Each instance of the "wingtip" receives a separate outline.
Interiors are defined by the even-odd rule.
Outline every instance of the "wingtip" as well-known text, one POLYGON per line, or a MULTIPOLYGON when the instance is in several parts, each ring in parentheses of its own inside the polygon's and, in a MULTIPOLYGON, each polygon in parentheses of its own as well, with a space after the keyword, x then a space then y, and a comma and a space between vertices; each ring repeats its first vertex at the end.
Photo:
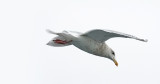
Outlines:
POLYGON ((148 39, 143 39, 140 41, 148 42, 148 39))
POLYGON ((52 31, 48 29, 46 29, 46 32, 51 33, 52 31))
POLYGON ((46 33, 47 32, 51 34, 56 34, 56 33, 48 29, 46 29, 46 33))
POLYGON ((148 42, 148 39, 144 39, 144 42, 148 42))

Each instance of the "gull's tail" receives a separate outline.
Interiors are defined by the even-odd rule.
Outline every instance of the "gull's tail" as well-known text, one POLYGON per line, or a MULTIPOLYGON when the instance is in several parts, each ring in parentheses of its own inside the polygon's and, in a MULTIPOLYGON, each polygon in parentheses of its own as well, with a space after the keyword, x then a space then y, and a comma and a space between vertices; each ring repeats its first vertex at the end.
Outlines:
POLYGON ((67 46, 72 44, 72 42, 71 44, 72 40, 69 40, 65 38, 63 34, 65 33, 57 33, 52 31, 48 29, 46 31, 51 34, 59 35, 55 37, 47 43, 47 45, 56 47, 60 47, 67 46))

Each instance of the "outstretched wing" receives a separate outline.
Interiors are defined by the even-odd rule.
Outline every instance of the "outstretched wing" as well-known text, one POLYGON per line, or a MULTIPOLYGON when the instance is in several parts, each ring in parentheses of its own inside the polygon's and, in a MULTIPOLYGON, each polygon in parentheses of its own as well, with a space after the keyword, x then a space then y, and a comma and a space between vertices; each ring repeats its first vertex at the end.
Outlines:
POLYGON ((141 41, 147 42, 147 39, 143 39, 136 37, 132 35, 126 34, 120 32, 109 30, 105 30, 95 29, 97 30, 92 30, 84 34, 82 34, 82 36, 86 36, 97 41, 102 42, 103 42, 111 38, 116 37, 121 37, 135 39, 141 41))

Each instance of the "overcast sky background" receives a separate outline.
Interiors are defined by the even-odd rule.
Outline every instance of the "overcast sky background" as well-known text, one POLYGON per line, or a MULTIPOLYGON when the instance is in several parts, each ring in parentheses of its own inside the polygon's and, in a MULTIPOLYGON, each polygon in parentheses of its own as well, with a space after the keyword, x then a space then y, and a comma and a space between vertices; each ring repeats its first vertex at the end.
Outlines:
POLYGON ((160 39, 160 0, 26 0, 28 1, 20 0, 0 0, 0 39, 1 37, 0 48, 1 51, 0 56, 0 84, 160 84, 160 53, 159 49, 160 39), (46 33, 45 29, 50 29, 57 32, 60 32, 64 30, 71 30, 75 31, 84 32, 94 29, 108 29, 130 34, 149 40, 147 43, 131 39, 117 38, 110 39, 106 43, 115 51, 117 60, 119 64, 117 68, 113 62, 108 59, 92 55, 82 51, 75 47, 71 46, 63 47, 59 48, 47 46, 46 43, 56 35, 53 35, 46 33))

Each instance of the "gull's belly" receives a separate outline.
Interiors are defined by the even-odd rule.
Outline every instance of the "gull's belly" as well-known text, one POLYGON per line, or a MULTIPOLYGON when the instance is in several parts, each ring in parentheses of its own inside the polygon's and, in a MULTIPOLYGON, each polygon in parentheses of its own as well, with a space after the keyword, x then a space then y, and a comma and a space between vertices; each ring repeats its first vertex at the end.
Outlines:
POLYGON ((80 36, 77 40, 73 41, 73 45, 77 47, 82 50, 95 55, 102 56, 103 56, 105 49, 105 43, 101 43, 89 38, 84 36, 80 36))

